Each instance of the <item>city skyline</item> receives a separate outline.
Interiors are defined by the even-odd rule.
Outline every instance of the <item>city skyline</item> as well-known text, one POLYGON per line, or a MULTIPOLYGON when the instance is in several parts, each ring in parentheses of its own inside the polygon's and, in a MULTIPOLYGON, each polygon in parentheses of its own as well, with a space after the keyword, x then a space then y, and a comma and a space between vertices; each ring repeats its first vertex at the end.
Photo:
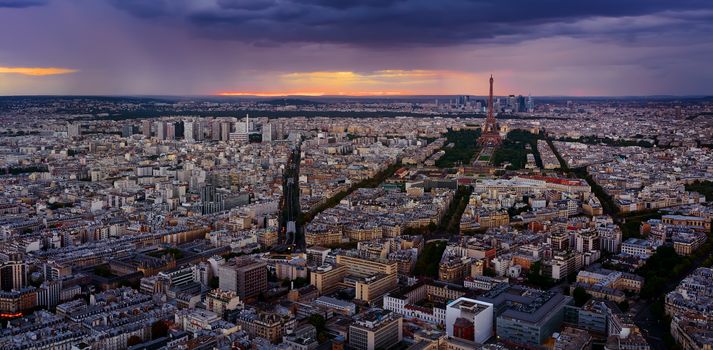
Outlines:
POLYGON ((452 1, 442 4, 420 1, 340 2, 304 1, 101 1, 13 0, 0 3, 0 95, 98 95, 301 96, 487 95, 487 79, 492 73, 499 78, 495 95, 583 96, 713 95, 707 59, 713 51, 711 42, 713 9, 709 3, 694 1, 635 1, 622 5, 612 1, 590 5, 565 2, 531 4, 524 2, 452 1))
POLYGON ((510 349, 709 350, 713 340, 713 83, 713 3, 709 0, 545 0, 0 0, 0 349, 221 350, 506 350, 510 349))
POLYGON ((377 350, 382 349, 590 349, 598 343, 611 350, 700 349, 713 342, 713 298, 704 292, 713 286, 713 98, 532 98, 520 95, 495 98, 501 77, 492 75, 487 98, 470 95, 442 97, 306 98, 39 96, 0 97, 0 330, 0 349, 25 350, 36 348, 155 349, 377 350))

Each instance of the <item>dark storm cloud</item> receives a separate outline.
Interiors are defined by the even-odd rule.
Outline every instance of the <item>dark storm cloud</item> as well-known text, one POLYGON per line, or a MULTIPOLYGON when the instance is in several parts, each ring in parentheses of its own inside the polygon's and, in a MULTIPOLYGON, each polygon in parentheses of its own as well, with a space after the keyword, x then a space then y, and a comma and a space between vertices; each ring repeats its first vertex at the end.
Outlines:
POLYGON ((45 5, 47 2, 47 0, 0 0, 0 8, 23 8, 37 6, 45 5))
POLYGON ((264 42, 305 42, 351 44, 366 46, 450 45, 505 38, 518 40, 556 35, 581 35, 604 32, 613 37, 625 37, 633 33, 661 30, 682 30, 689 26, 710 25, 710 15, 713 10, 713 2, 702 0, 609 0, 587 1, 557 0, 531 1, 505 0, 364 0, 302 0, 112 0, 115 5, 138 16, 161 16, 169 20, 180 21, 211 37, 257 43, 264 42), (626 22, 577 23, 588 19, 642 17, 647 16, 645 25, 633 26, 626 22), (695 11, 702 14, 698 16, 689 15, 695 11))
POLYGON ((396 91, 403 94, 442 94, 485 93, 487 77, 495 72, 500 92, 542 95, 597 95, 712 94, 713 71, 709 62, 713 54, 713 1, 603 0, 468 1, 464 0, 186 0, 0 0, 0 65, 9 73, 0 78, 0 94, 32 93, 121 94, 211 94, 224 91, 246 92, 326 92, 359 93, 396 91), (45 76, 21 74, 45 67, 70 68, 77 73, 45 76))

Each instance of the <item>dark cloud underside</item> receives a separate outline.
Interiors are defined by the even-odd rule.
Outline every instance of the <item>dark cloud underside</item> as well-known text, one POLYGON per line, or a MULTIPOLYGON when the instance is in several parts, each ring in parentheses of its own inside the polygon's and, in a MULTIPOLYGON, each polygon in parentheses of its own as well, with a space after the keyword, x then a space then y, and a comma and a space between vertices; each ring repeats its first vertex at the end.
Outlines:
POLYGON ((306 42, 352 44, 364 46, 454 45, 504 38, 518 40, 562 34, 569 35, 585 34, 594 28, 580 28, 571 24, 590 18, 616 18, 655 15, 647 27, 624 27, 622 32, 608 34, 614 36, 627 36, 632 31, 640 31, 663 26, 682 28, 692 25, 712 23, 713 1, 691 0, 670 1, 654 0, 609 0, 587 1, 555 0, 533 1, 503 0, 480 1, 456 0, 365 0, 303 0, 216 0, 210 1, 172 0, 112 0, 116 6, 138 16, 163 18, 163 20, 184 22, 206 36, 250 42, 306 42), (694 10, 704 14, 671 23, 669 17, 695 13, 694 10))
POLYGON ((0 8, 23 8, 37 6, 45 5, 47 2, 47 0, 0 0, 0 8))

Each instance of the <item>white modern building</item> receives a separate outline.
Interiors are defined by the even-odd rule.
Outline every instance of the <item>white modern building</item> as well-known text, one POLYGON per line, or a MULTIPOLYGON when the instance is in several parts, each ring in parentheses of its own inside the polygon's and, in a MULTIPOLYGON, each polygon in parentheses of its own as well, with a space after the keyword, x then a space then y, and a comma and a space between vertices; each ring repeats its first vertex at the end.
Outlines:
POLYGON ((448 304, 446 311, 446 331, 448 336, 477 342, 478 343, 485 343, 493 334, 494 308, 492 304, 472 299, 461 297, 448 304), (473 338, 469 338, 472 334, 473 338))

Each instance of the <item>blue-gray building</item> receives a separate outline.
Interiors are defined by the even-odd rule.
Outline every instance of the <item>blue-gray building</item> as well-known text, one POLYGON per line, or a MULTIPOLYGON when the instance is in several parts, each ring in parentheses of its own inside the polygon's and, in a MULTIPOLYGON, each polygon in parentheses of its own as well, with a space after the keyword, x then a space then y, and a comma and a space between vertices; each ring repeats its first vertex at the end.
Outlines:
POLYGON ((573 304, 573 298, 554 291, 545 291, 503 283, 498 285, 477 299, 494 305, 496 320, 496 334, 499 341, 525 347, 539 347, 546 339, 559 330, 564 320, 565 307, 573 304))
MULTIPOLYGON (((580 308, 572 305, 565 306, 565 323, 604 336, 608 335, 609 320, 612 312, 622 314, 618 307, 613 301, 600 299, 592 299, 580 308)), ((613 332, 618 334, 618 331, 613 332)))

